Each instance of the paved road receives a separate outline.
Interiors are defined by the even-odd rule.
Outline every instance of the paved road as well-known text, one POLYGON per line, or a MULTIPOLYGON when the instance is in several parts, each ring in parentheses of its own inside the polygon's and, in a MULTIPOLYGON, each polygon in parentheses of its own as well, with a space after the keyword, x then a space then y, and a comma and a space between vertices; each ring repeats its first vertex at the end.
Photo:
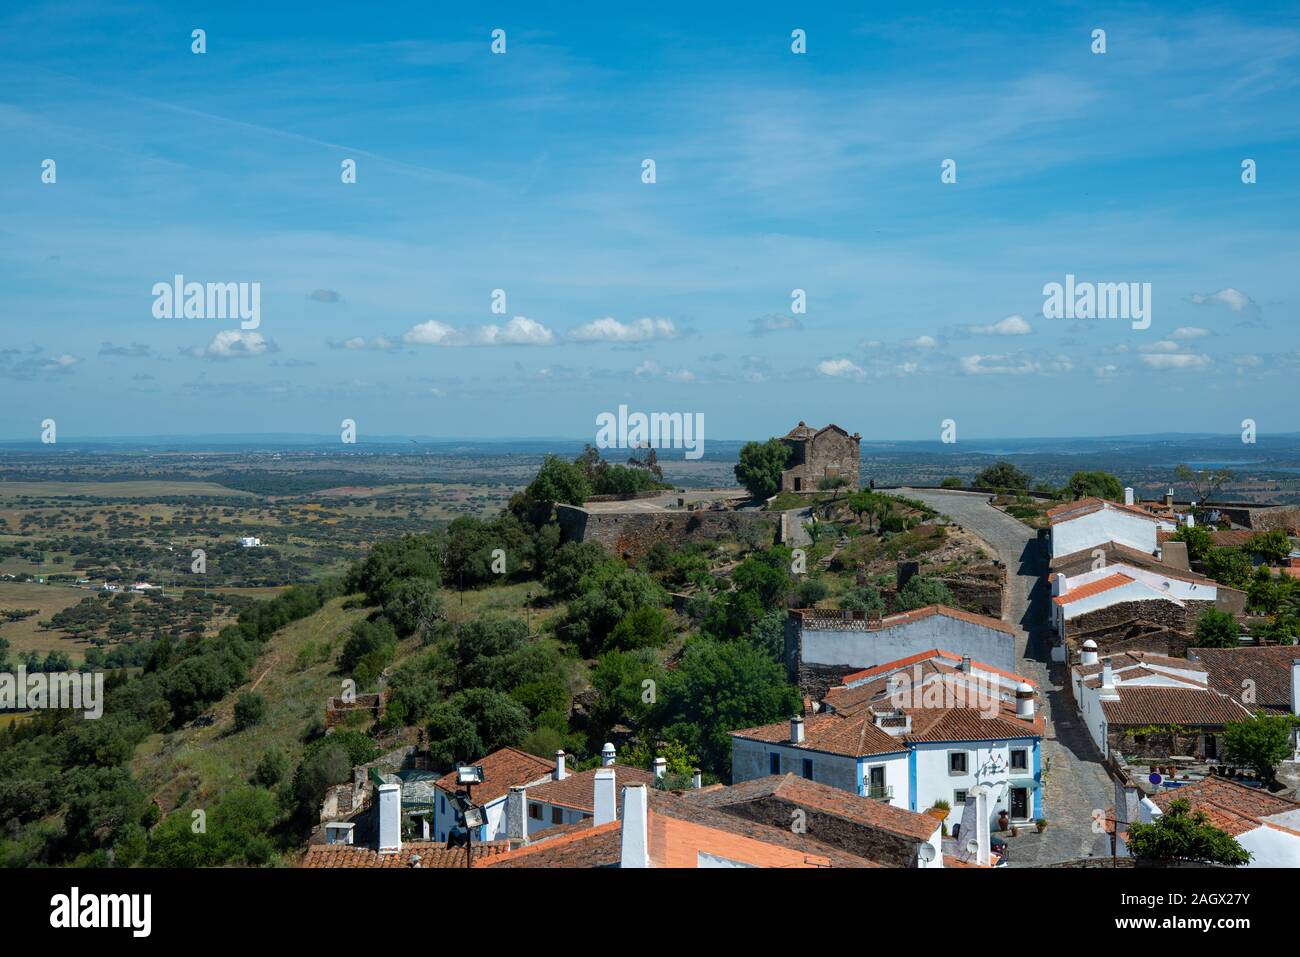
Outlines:
POLYGON ((1063 696, 1062 687, 1068 676, 1064 666, 1050 664, 1048 635, 1047 592, 1042 551, 1038 546, 1036 532, 1006 513, 991 506, 987 494, 954 491, 902 489, 901 494, 921 500, 984 539, 1009 570, 1003 619, 1017 628, 1017 650, 1022 675, 1037 683, 1043 694, 1048 736, 1043 744, 1046 816, 1050 824, 1043 834, 1032 833, 1010 840, 1010 865, 1028 866, 1110 853, 1107 837, 1092 832, 1093 809, 1105 809, 1113 803, 1113 785, 1085 728, 1063 696))

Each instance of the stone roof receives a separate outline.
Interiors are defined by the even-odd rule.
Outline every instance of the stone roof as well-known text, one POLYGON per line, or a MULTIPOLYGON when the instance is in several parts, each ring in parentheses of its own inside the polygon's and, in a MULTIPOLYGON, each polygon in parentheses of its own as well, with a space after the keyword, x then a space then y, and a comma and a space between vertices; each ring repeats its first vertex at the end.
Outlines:
POLYGON ((1144 518, 1154 522, 1170 522, 1169 518, 1160 516, 1136 505, 1126 505, 1095 497, 1086 497, 1081 499, 1052 508, 1047 511, 1050 526, 1072 520, 1105 509, 1118 510, 1144 518))
POLYGON ((758 778, 716 790, 685 792, 684 799, 699 806, 721 809, 773 797, 859 825, 920 841, 930 838, 941 823, 934 817, 896 807, 885 802, 856 795, 842 789, 808 780, 791 774, 758 778))
POLYGON ((877 619, 871 619, 841 615, 830 615, 819 609, 794 609, 789 613, 800 621, 804 630, 884 630, 916 622, 935 615, 946 617, 1015 636, 1017 631, 1010 625, 998 619, 961 610, 944 605, 935 604, 877 619))

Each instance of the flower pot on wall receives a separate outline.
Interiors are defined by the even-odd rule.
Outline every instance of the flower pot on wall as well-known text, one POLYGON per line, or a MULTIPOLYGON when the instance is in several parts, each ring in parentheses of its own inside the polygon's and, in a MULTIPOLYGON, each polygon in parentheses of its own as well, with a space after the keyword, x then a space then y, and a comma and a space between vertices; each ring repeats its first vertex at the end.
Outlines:
POLYGON ((1005 831, 1008 827, 1010 820, 1008 811, 1004 809, 999 812, 998 821, 998 830, 1005 831))

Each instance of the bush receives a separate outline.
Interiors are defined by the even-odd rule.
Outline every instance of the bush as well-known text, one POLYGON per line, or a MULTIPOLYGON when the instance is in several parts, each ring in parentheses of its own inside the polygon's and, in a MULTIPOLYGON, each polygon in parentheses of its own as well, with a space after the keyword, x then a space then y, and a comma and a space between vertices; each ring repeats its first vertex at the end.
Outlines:
POLYGON ((911 578, 897 596, 897 606, 900 611, 907 611, 935 604, 954 606, 955 601, 947 586, 939 579, 917 575, 911 578))
POLYGON ((259 724, 265 719, 267 708, 266 700, 262 695, 251 692, 245 692, 239 696, 234 707, 234 718, 236 729, 242 731, 259 724))
POLYGON ((1196 645, 1200 647, 1217 648, 1229 648, 1238 646, 1240 631, 1235 619, 1230 613, 1209 608, 1201 616, 1196 625, 1195 637, 1196 645))
POLYGON ((252 779, 254 784, 267 788, 274 788, 283 783, 289 774, 289 767, 288 760, 278 748, 272 748, 263 754, 256 767, 252 779))

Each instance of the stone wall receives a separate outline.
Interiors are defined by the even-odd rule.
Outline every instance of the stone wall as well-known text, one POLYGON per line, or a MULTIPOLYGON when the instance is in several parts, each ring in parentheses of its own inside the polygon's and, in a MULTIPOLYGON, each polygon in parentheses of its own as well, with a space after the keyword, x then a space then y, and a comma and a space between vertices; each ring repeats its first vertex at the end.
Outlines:
POLYGON ((835 429, 827 429, 803 441, 788 441, 793 450, 790 468, 782 472, 781 489, 788 491, 816 491, 822 478, 842 476, 847 480, 849 490, 857 490, 860 483, 860 437, 847 435, 835 429), (800 479, 797 489, 795 479, 800 479))
MULTIPOLYGON (((795 810, 805 813, 806 835, 847 853, 854 854, 890 867, 908 868, 917 866, 917 840, 854 822, 772 795, 718 809, 735 816, 783 830, 789 830, 795 810)), ((937 831, 940 824, 936 819, 934 826, 937 831)))
MULTIPOLYGON (((1126 759, 1163 760, 1175 755, 1204 759, 1206 729, 1165 730, 1148 732, 1140 736, 1129 733, 1141 726, 1109 725, 1107 732, 1108 750, 1122 752, 1126 759)), ((1212 737, 1215 731, 1221 732, 1221 727, 1207 731, 1212 737)), ((1218 753, 1222 754, 1222 741, 1218 753)))
POLYGON ((756 525, 763 526, 775 544, 779 519, 776 514, 754 510, 740 511, 728 509, 701 509, 686 511, 591 512, 576 506, 556 505, 557 517, 564 541, 596 541, 613 555, 630 558, 640 557, 658 542, 677 546, 694 541, 707 541, 735 537, 741 529, 756 525))
POLYGON ((940 578, 948 588, 958 608, 997 619, 1002 619, 1005 582, 1005 569, 1000 565, 986 565, 962 570, 958 573, 940 578))
POLYGON ((1093 611, 1069 620, 1066 624, 1065 637, 1073 650, 1088 636, 1100 644, 1112 638, 1128 637, 1133 627, 1140 624, 1156 628, 1163 628, 1190 635, 1194 632, 1196 624, 1204 610, 1214 606, 1213 602, 1187 601, 1184 608, 1170 601, 1156 600, 1143 600, 1119 603, 1093 611))

